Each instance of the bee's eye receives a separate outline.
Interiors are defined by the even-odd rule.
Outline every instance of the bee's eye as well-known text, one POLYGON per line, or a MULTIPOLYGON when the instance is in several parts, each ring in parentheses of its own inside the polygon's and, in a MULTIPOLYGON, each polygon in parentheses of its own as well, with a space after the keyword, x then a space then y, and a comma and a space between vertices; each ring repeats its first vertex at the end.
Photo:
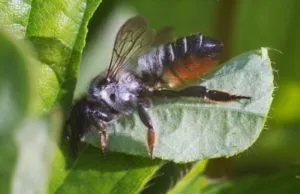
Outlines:
POLYGON ((115 102, 116 98, 116 96, 113 92, 112 94, 109 95, 111 96, 109 96, 112 101, 115 102))

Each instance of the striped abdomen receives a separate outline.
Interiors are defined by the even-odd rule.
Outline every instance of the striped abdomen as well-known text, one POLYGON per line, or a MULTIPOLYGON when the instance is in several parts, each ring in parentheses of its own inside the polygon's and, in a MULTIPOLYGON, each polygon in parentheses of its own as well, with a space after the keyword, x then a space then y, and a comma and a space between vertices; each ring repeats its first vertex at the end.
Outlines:
POLYGON ((213 68, 217 63, 216 55, 222 50, 223 44, 218 41, 206 36, 204 36, 201 34, 195 34, 189 36, 180 38, 173 42, 159 46, 148 53, 140 57, 138 61, 137 73, 145 83, 154 84, 158 82, 166 83, 171 87, 175 87, 185 82, 183 81, 194 79, 199 77, 207 72, 213 68))

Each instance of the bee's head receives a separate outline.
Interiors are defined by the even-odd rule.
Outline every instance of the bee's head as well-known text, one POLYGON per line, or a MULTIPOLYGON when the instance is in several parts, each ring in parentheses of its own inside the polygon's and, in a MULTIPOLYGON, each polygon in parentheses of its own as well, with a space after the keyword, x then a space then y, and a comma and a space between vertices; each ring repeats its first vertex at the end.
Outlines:
POLYGON ((105 102, 108 95, 110 98, 114 96, 117 82, 111 80, 105 76, 100 75, 93 79, 89 87, 88 94, 88 98, 96 100, 105 100, 105 102))
POLYGON ((99 75, 98 76, 94 78, 91 82, 89 86, 88 93, 88 94, 93 96, 94 95, 98 92, 99 92, 105 88, 111 81, 107 78, 105 77, 107 76, 99 75))

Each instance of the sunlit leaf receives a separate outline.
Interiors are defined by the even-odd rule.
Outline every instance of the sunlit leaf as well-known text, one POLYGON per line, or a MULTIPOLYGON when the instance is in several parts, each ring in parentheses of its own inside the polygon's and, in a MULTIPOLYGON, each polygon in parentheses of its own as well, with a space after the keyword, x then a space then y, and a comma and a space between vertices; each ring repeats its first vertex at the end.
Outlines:
MULTIPOLYGON (((77 76, 77 72, 87 32, 87 24, 93 13, 99 4, 101 0, 78 0, 74 1, 68 0, 58 0, 54 1, 1 1, 0 6, 0 30, 6 31, 13 36, 18 39, 20 44, 25 39, 30 41, 38 55, 26 54, 26 60, 31 60, 30 65, 21 64, 23 59, 12 54, 6 54, 10 52, 8 45, 1 43, 1 58, 1 92, 0 104, 1 112, 0 118, 1 122, 0 128, 6 130, 2 133, 11 133, 10 136, 2 136, 1 132, 0 144, 3 145, 1 151, 1 166, 0 172, 3 172, 7 178, 1 184, 2 191, 6 194, 12 184, 15 193, 41 193, 47 190, 47 181, 49 177, 49 166, 52 161, 52 151, 53 143, 47 138, 51 136, 57 136, 57 130, 60 130, 60 125, 50 130, 47 120, 39 120, 31 119, 19 127, 18 125, 21 121, 29 106, 30 106, 29 112, 47 112, 52 109, 55 104, 59 102, 66 108, 71 104, 77 76), (30 83, 25 79, 28 73, 35 70, 33 65, 37 65, 37 77, 30 83), (28 102, 29 86, 34 88, 38 93, 35 97, 35 101, 28 102), (15 126, 18 126, 19 133, 13 134, 15 126), (15 172, 14 182, 11 182, 11 175, 15 172), (12 141, 16 141, 15 145, 12 141)), ((58 169, 57 172, 64 171, 64 169, 58 169)), ((53 166, 57 164, 56 159, 53 166)), ((65 157, 61 157, 63 162, 65 157)), ((56 176, 60 177, 60 172, 56 176)))
POLYGON ((53 1, 7 1, 0 4, 0 16, 2 17, 0 21, 0 29, 4 30, 9 32, 19 39, 29 39, 33 45, 37 52, 41 70, 38 83, 40 100, 39 107, 41 107, 43 112, 49 111, 57 100, 62 103, 64 107, 68 107, 72 103, 72 99, 77 77, 77 72, 83 48, 85 44, 85 39, 87 31, 87 26, 88 22, 101 0, 55 0, 53 1), (49 91, 50 88, 51 93, 44 91, 49 91))
POLYGON ((50 186, 50 193, 136 193, 141 190, 154 173, 160 166, 160 160, 152 160, 145 158, 115 153, 109 153, 105 158, 97 149, 90 146, 84 149, 73 164, 65 170, 61 166, 66 165, 63 163, 60 164, 60 168, 56 168, 55 172, 61 171, 61 177, 56 176, 56 180, 53 180, 50 186))
MULTIPOLYGON (((18 148, 15 142, 15 138, 18 131, 17 129, 22 123, 28 114, 30 98, 32 90, 30 88, 30 76, 28 62, 23 51, 18 47, 17 43, 13 41, 2 33, 0 33, 0 148, 0 172, 2 177, 6 177, 0 180, 0 186, 3 193, 8 193, 10 189, 10 184, 18 156, 17 152, 18 148)), ((31 70, 34 71, 34 66, 31 70)))

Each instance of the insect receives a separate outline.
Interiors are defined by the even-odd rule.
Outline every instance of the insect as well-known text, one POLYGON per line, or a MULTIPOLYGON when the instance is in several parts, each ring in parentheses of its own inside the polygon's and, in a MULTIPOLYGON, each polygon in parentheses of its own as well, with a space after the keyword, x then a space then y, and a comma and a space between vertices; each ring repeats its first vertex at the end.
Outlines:
POLYGON ((126 21, 119 30, 114 45, 111 61, 107 70, 95 77, 90 83, 87 94, 80 99, 73 105, 70 116, 71 136, 70 134, 72 150, 77 150, 77 144, 84 135, 89 132, 91 127, 95 128, 99 131, 101 151, 107 152, 108 148, 108 138, 107 134, 108 124, 117 120, 123 116, 131 114, 136 110, 142 122, 147 128, 147 143, 150 157, 152 158, 156 140, 156 130, 152 120, 147 111, 151 106, 151 102, 153 98, 167 98, 190 97, 202 98, 209 101, 226 102, 241 99, 250 99, 250 97, 207 88, 201 85, 190 86, 180 90, 172 89, 183 85, 187 80, 196 79, 210 70, 217 65, 217 57, 223 47, 222 43, 212 38, 199 33, 179 38, 173 41, 169 38, 170 30, 166 29, 157 32, 148 27, 146 19, 141 16, 136 16, 126 21))

